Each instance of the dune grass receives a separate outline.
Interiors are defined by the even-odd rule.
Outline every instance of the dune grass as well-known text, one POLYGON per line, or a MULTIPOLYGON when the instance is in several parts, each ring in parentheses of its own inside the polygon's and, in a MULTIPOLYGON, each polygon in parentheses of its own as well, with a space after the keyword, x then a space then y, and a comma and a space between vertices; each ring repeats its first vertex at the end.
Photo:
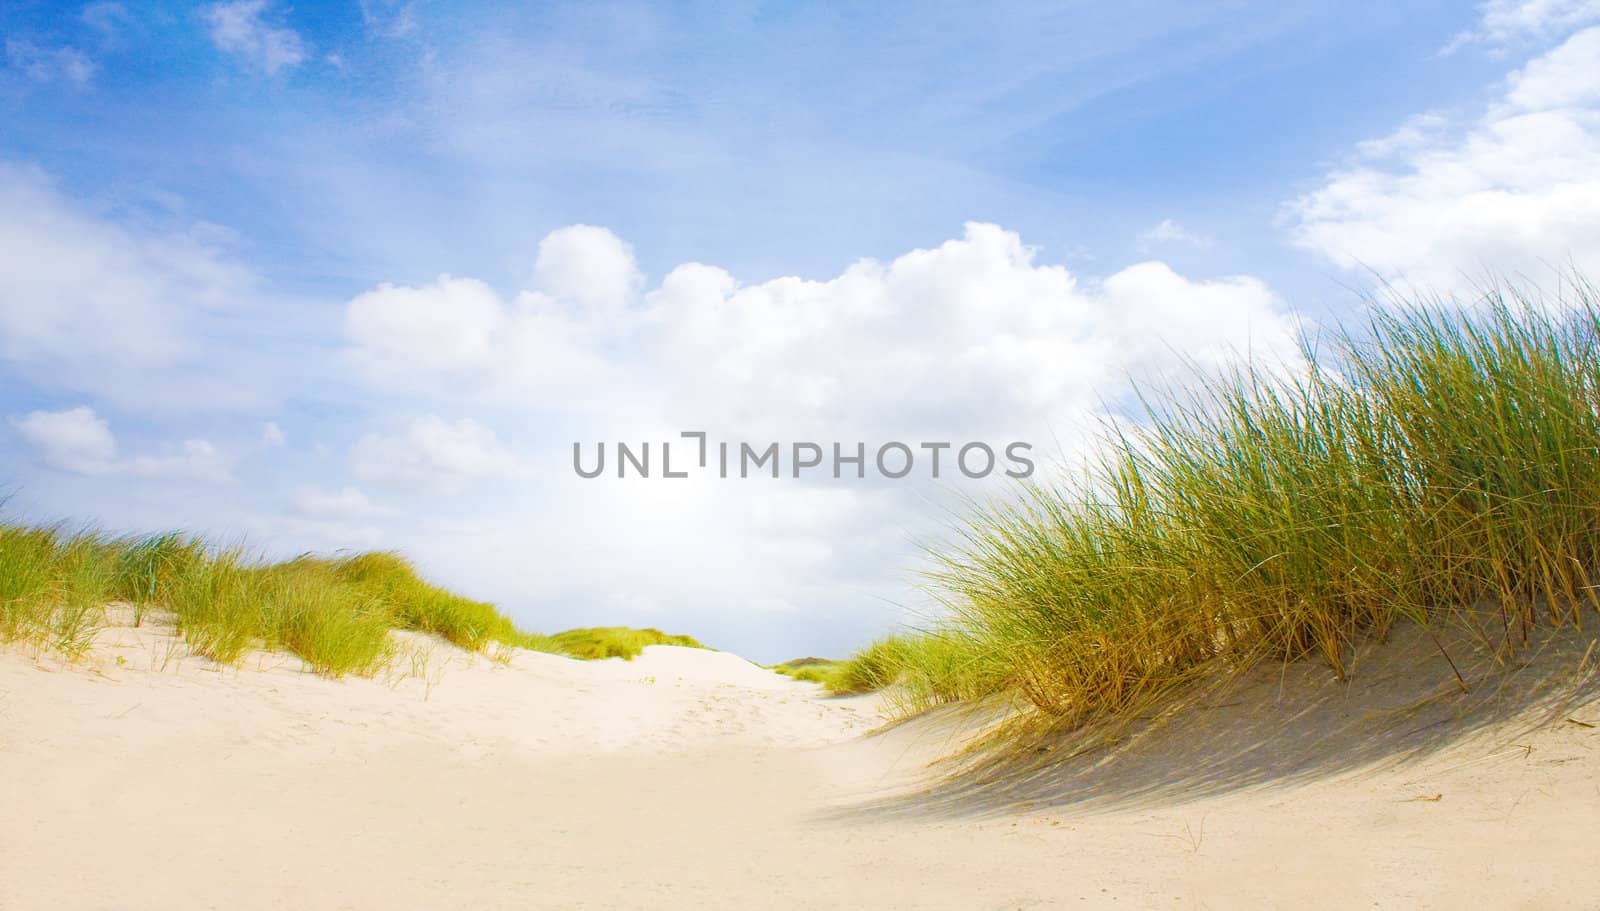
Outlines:
POLYGON ((24 639, 37 641, 69 655, 78 655, 88 647, 106 599, 112 595, 116 585, 115 548, 91 532, 67 535, 59 528, 31 528, 0 525, 0 640, 24 639))
POLYGON ((828 684, 834 672, 845 665, 845 662, 815 657, 804 657, 769 666, 769 669, 782 675, 806 682, 828 684))
POLYGON ((844 661, 816 658, 801 658, 770 667, 772 671, 801 680, 818 683, 832 696, 857 695, 894 686, 893 700, 910 712, 940 704, 983 696, 1002 687, 1004 670, 991 661, 986 661, 976 643, 958 629, 947 629, 933 633, 893 636, 880 639, 844 661))
POLYGON ((644 647, 652 645, 669 645, 704 649, 708 647, 689 636, 668 634, 653 628, 597 627, 593 628, 579 628, 557 633, 548 638, 553 649, 574 657, 586 659, 601 659, 615 657, 630 660, 639 655, 644 647))
POLYGON ((905 712, 921 711, 941 704, 980 697, 1005 689, 1008 669, 995 651, 963 629, 952 625, 941 629, 883 637, 829 669, 822 683, 833 695, 854 695, 893 687, 893 702, 905 712))
POLYGON ((1291 376, 1249 366, 1192 391, 1147 399, 1148 419, 1119 433, 1086 473, 1057 486, 1031 485, 1010 501, 973 507, 928 580, 950 609, 949 628, 876 642, 835 674, 866 688, 894 682, 914 693, 913 706, 1005 690, 1017 693, 1048 716, 1069 724, 1129 708, 1207 673, 1272 658, 1320 657, 1341 677, 1353 642, 1383 635, 1396 623, 1474 622, 1475 635, 1503 653, 1514 653, 1534 626, 1575 622, 1600 603, 1600 309, 1593 291, 1581 285, 1558 307, 1493 294, 1476 310, 1421 306, 1376 311, 1368 333, 1338 336, 1320 354, 1307 346, 1311 370, 1291 376))
POLYGON ((302 657, 315 671, 332 677, 376 674, 396 656, 392 630, 412 630, 435 635, 474 652, 505 646, 590 658, 632 657, 648 644, 701 645, 688 637, 622 627, 570 631, 551 637, 520 629, 492 604, 467 599, 425 581, 405 558, 388 551, 331 557, 308 555, 277 563, 254 560, 239 548, 217 548, 193 536, 168 534, 139 538, 111 538, 94 531, 67 532, 61 527, 39 528, 0 522, 0 641, 26 641, 73 658, 82 655, 106 621, 108 604, 130 604, 137 625, 154 609, 168 614, 192 651, 223 664, 234 663, 252 649, 287 651, 302 657))

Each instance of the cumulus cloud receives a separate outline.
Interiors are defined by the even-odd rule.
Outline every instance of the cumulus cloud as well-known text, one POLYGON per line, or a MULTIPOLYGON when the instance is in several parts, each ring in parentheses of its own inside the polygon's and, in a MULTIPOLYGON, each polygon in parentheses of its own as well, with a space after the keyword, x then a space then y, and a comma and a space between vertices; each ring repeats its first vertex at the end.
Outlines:
POLYGON ((569 301, 583 308, 605 311, 617 310, 634 301, 644 280, 636 267, 632 249, 608 229, 586 225, 573 225, 551 232, 541 241, 535 265, 535 287, 561 301, 569 301))
POLYGON ((346 332, 360 344, 360 353, 372 368, 380 370, 396 360, 402 370, 416 368, 439 375, 465 375, 493 368, 494 348, 509 319, 496 293, 483 282, 442 275, 434 284, 417 288, 382 285, 353 299, 346 309, 346 332))
POLYGON ((234 0, 215 4, 204 9, 201 14, 208 26, 210 39, 218 49, 242 60, 245 64, 270 76, 284 69, 291 69, 303 62, 307 55, 303 40, 293 29, 268 23, 264 17, 268 7, 268 0, 234 0))
POLYGON ((1466 289, 1490 272, 1547 277, 1552 270, 1573 267, 1592 276, 1600 270, 1600 117, 1600 26, 1579 31, 1507 76, 1498 97, 1475 121, 1454 122, 1435 114, 1411 120, 1390 137, 1362 147, 1360 159, 1328 176, 1323 186, 1289 205, 1294 241, 1344 267, 1372 269, 1393 282, 1444 291, 1466 289))
POLYGON ((536 292, 523 292, 509 303, 482 281, 441 276, 434 283, 418 287, 383 285, 354 298, 345 309, 345 333, 353 345, 347 353, 357 369, 379 383, 408 387, 451 387, 473 389, 534 384, 559 385, 598 380, 602 365, 588 354, 595 333, 607 331, 603 325, 555 311, 549 298, 536 292))
POLYGON ((515 457, 502 446, 491 429, 471 419, 464 418, 453 422, 431 415, 412 419, 395 433, 365 435, 353 446, 350 455, 353 472, 358 479, 407 488, 446 493, 458 492, 470 481, 513 476, 518 468, 515 457))
POLYGON ((1509 78, 1504 114, 1511 116, 1542 111, 1565 111, 1571 113, 1593 113, 1600 100, 1600 27, 1579 31, 1550 52, 1533 60, 1509 78))
POLYGON ((187 440, 174 452, 163 454, 145 454, 120 459, 118 443, 107 422, 90 407, 80 406, 62 411, 35 411, 11 421, 19 434, 44 464, 66 472, 91 476, 126 475, 137 477, 219 482, 231 480, 231 467, 224 455, 210 442, 203 440, 187 440))
MULTIPOLYGON (((1082 278, 998 225, 972 223, 952 240, 885 260, 859 260, 835 276, 746 282, 716 265, 687 262, 640 286, 630 259, 614 258, 607 274, 627 275, 636 290, 598 306, 549 276, 565 272, 562 243, 545 243, 532 287, 503 294, 470 279, 448 278, 413 288, 382 286, 350 300, 345 319, 350 356, 380 392, 423 393, 468 413, 494 413, 501 428, 517 427, 518 472, 488 427, 427 417, 362 439, 352 453, 355 477, 430 492, 458 492, 478 506, 473 531, 428 546, 483 578, 509 579, 510 599, 532 603, 600 605, 625 617, 669 607, 727 628, 750 610, 812 623, 816 611, 839 610, 833 621, 863 637, 880 628, 887 603, 904 603, 915 538, 937 537, 954 478, 901 484, 833 483, 830 474, 797 482, 690 478, 650 480, 578 479, 571 467, 572 442, 653 442, 655 453, 681 430, 705 430, 722 440, 879 444, 886 441, 1031 441, 1042 465, 1062 449, 1082 448, 1104 405, 1127 397, 1130 378, 1167 377, 1191 361, 1209 368, 1249 356, 1261 363, 1297 364, 1296 323, 1267 285, 1250 277, 1191 278, 1155 261, 1136 264, 1099 279, 1082 278), (587 364, 570 376, 527 369, 529 363, 587 364), (523 571, 529 551, 562 571, 534 576, 523 571), (471 478, 504 475, 467 498, 471 478)), ((582 248, 572 254, 586 267, 594 262, 582 248)))
POLYGON ((854 427, 860 430, 947 432, 955 425, 977 434, 1062 422, 1121 385, 1128 376, 1158 366, 1149 360, 1164 339, 1183 338, 1187 350, 1213 360, 1246 337, 1234 333, 1242 325, 1254 325, 1264 355, 1292 356, 1289 325, 1271 294, 1257 282, 1192 282, 1156 264, 1138 265, 1086 286, 1064 267, 1038 262, 1038 251, 996 225, 973 223, 955 240, 884 263, 865 259, 825 283, 787 277, 744 287, 702 266, 679 267, 652 298, 661 329, 660 356, 683 389, 678 395, 713 411, 719 401, 730 418, 743 422, 776 416, 792 424, 854 427))
POLYGON ((593 353, 608 340, 640 320, 636 305, 643 282, 630 247, 607 229, 578 224, 549 233, 539 245, 531 285, 508 301, 481 280, 442 275, 432 284, 414 287, 383 284, 350 300, 345 313, 345 330, 354 364, 375 379, 403 384, 429 381, 462 386, 595 383, 605 365, 593 353))
MULTIPOLYGON (((819 429, 860 434, 992 432, 1073 420, 1132 376, 1165 371, 1182 360, 1168 343, 1181 344, 1185 356, 1212 365, 1247 348, 1263 359, 1295 359, 1294 327, 1281 304, 1261 282, 1243 277, 1195 282, 1158 263, 1140 264, 1088 285, 1061 266, 1038 261, 1038 251, 998 225, 972 223, 958 239, 882 262, 864 259, 827 281, 787 277, 746 285, 718 267, 692 262, 673 269, 624 313, 575 305, 557 281, 520 294, 512 307, 479 281, 450 278, 419 288, 380 287, 350 301, 345 322, 353 357, 374 380, 413 388, 423 382, 440 395, 462 390, 461 377, 472 376, 482 387, 517 386, 535 409, 557 408, 567 399, 562 384, 608 389, 609 400, 588 400, 587 415, 623 424, 641 411, 669 421, 794 434, 819 429)), ((564 273, 570 266, 555 259, 565 243, 546 242, 541 253, 541 275, 564 273)), ((594 263, 589 246, 572 251, 578 272, 594 263)))
POLYGON ((8 65, 34 81, 43 83, 62 81, 79 86, 87 84, 91 79, 96 69, 95 63, 79 50, 68 47, 46 48, 20 39, 8 39, 5 44, 5 54, 8 65))
MULTIPOLYGON (((296 452, 265 453, 283 434, 258 411, 234 417, 248 449, 295 469, 319 466, 283 492, 278 527, 294 546, 399 546, 449 569, 493 599, 556 610, 612 610, 620 622, 670 607, 686 626, 737 627, 744 612, 764 611, 776 638, 833 610, 840 637, 865 637, 881 629, 888 604, 905 602, 915 539, 937 536, 947 489, 939 484, 826 483, 582 480, 571 471, 571 442, 659 440, 698 428, 728 439, 837 442, 1027 440, 1043 465, 1056 449, 1084 446, 1078 432, 1128 393, 1128 379, 1167 375, 1190 359, 1208 367, 1248 354, 1262 361, 1296 358, 1294 320, 1269 288, 1248 276, 1186 276, 1159 262, 1139 263, 1100 277, 1080 275, 999 225, 973 223, 945 242, 885 259, 862 259, 834 275, 747 281, 713 264, 688 262, 646 280, 626 242, 601 228, 562 229, 530 253, 526 288, 496 288, 475 278, 450 276, 415 285, 380 284, 348 300, 344 315, 345 363, 367 388, 344 391, 363 427, 345 442, 350 484, 336 476, 311 438, 332 438, 322 426, 296 452), (426 524, 383 521, 428 496, 426 524), (529 574, 529 551, 562 571, 529 574), (417 417, 393 418, 381 410, 395 401, 417 417)), ((0 226, 31 210, 42 237, 79 231, 92 254, 51 267, 29 295, 0 296, 0 317, 20 329, 0 335, 0 352, 16 363, 146 362, 156 369, 194 357, 184 316, 232 281, 176 281, 185 262, 201 277, 227 260, 202 254, 197 260, 64 206, 41 182, 21 184, 47 205, 0 210, 0 226), (80 311, 77 337, 58 331, 35 303, 51 290, 80 311), (145 314, 122 330, 117 299, 145 314)), ((222 450, 201 439, 169 447, 122 445, 99 415, 85 409, 69 418, 18 418, 15 429, 37 459, 61 470, 121 477, 223 479, 232 467, 222 450)), ((41 274, 41 267, 17 254, 11 274, 41 274)), ((229 518, 266 536, 270 527, 229 518)), ((39 243, 18 225, 18 242, 39 243)))
POLYGON ((262 442, 269 447, 280 447, 285 445, 287 441, 286 435, 278 424, 274 421, 267 421, 262 426, 262 442))
POLYGON ((110 473, 117 457, 117 443, 107 424, 90 407, 81 406, 58 412, 35 411, 12 422, 24 441, 34 449, 44 463, 67 472, 92 475, 110 473))

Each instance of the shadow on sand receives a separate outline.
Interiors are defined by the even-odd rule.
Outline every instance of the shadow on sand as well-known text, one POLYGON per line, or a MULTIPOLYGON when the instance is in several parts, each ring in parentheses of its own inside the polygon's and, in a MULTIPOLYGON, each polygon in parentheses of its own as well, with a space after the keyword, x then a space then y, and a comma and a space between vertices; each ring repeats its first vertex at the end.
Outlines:
MULTIPOLYGON (((1347 681, 1338 681, 1321 661, 1265 662, 1231 680, 1193 689, 1186 695, 1123 721, 1098 723, 1070 732, 1040 730, 1038 725, 1004 728, 966 752, 934 764, 946 773, 932 783, 837 810, 838 818, 981 818, 1047 810, 1059 815, 1170 805, 1270 783, 1291 784, 1375 767, 1417 762, 1448 746, 1479 737, 1486 753, 1510 747, 1520 733, 1551 723, 1566 724, 1570 713, 1600 693, 1600 649, 1595 632, 1572 629, 1541 630, 1512 657, 1499 656, 1480 636, 1438 631, 1439 645, 1425 631, 1411 626, 1396 629, 1386 642, 1359 647, 1347 681)), ((914 738, 919 725, 948 731, 965 723, 952 707, 891 729, 877 736, 914 738)))

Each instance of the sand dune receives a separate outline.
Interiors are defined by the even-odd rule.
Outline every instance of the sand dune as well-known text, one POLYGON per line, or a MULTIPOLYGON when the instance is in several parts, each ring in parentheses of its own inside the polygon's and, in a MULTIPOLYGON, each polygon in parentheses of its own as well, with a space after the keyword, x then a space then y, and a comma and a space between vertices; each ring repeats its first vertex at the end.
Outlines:
POLYGON ((995 716, 946 710, 866 736, 883 721, 876 698, 834 699, 729 655, 657 645, 633 661, 585 662, 521 651, 502 663, 413 636, 420 658, 377 680, 326 681, 279 655, 258 655, 236 670, 187 656, 161 627, 110 630, 83 663, 69 666, 12 649, 0 654, 0 908, 992 908, 1469 907, 1592 908, 1600 889, 1591 843, 1600 814, 1600 727, 1592 677, 1570 675, 1577 652, 1543 664, 1566 676, 1528 682, 1562 698, 1450 697, 1419 652, 1415 675, 1362 678, 1331 686, 1312 665, 1259 678, 1234 701, 1123 733, 1107 747, 1065 760, 1074 741, 1040 741, 1034 757, 943 781, 948 755, 995 716), (1273 702, 1301 707, 1293 715, 1258 710, 1273 702))

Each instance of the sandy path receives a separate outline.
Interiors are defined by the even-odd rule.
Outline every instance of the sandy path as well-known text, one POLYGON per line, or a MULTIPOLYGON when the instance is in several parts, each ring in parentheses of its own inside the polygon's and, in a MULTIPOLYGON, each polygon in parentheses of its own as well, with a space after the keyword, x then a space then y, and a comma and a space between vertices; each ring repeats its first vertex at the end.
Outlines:
MULTIPOLYGON (((1600 885, 1592 854, 1600 823, 1600 732, 1565 720, 1600 723, 1600 705, 1584 696, 1535 728, 1512 718, 1402 766, 1359 764, 1327 774, 1199 792, 1138 795, 1123 782, 1085 802, 1082 781, 1035 771, 992 790, 913 789, 928 760, 953 742, 963 723, 943 714, 863 739, 878 717, 872 700, 831 700, 728 655, 655 647, 634 662, 578 662, 521 652, 506 666, 439 647, 423 679, 327 682, 282 663, 217 672, 193 658, 161 665, 163 633, 117 631, 84 667, 65 668, 10 650, 0 659, 0 908, 1011 908, 1451 907, 1594 908, 1600 885)), ((1208 731, 1167 731, 1166 763, 1218 763, 1217 755, 1172 748, 1208 731)))

